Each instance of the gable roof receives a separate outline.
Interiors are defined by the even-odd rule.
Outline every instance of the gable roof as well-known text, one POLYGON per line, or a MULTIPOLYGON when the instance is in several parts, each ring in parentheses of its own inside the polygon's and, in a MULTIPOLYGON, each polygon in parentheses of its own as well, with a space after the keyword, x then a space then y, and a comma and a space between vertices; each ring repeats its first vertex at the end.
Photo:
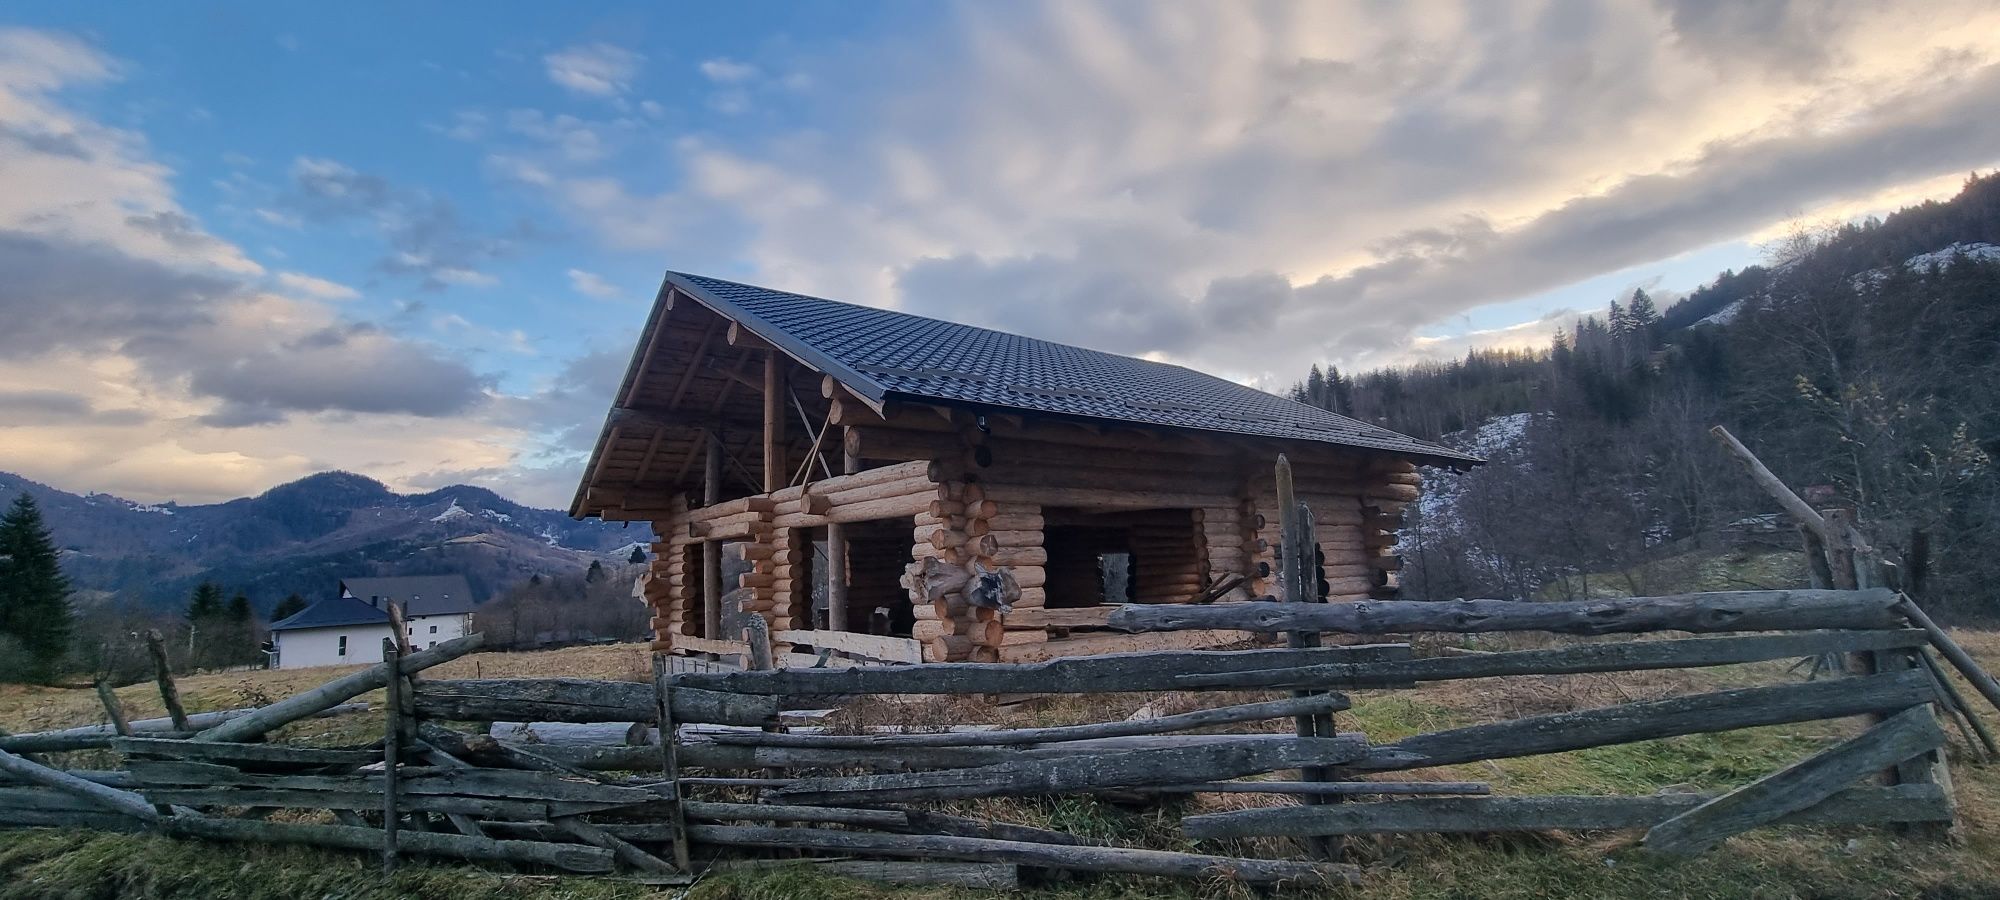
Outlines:
POLYGON ((340 580, 341 589, 365 604, 378 596, 402 606, 406 617, 471 613, 476 605, 464 575, 445 575, 348 578, 340 580))
MULTIPOLYGON (((649 391, 655 402, 686 389, 661 391, 647 370, 657 350, 683 360, 713 353, 708 336, 665 334, 677 326, 695 332, 673 302, 677 296, 706 308, 877 406, 894 400, 1076 418, 1278 440, 1315 442, 1389 453, 1427 463, 1460 466, 1482 462, 1476 457, 1191 369, 973 326, 682 272, 668 272, 580 485, 571 514, 587 515, 586 491, 606 461, 629 468, 634 457, 650 459, 656 449, 617 431, 627 399, 649 391)), ((685 460, 693 438, 676 436, 668 440, 685 460)), ((700 415, 676 409, 665 416, 685 415, 690 428, 703 421, 700 415)))
POLYGON ((387 627, 390 621, 386 611, 372 606, 363 600, 342 596, 317 601, 298 613, 272 624, 269 630, 278 631, 314 628, 377 624, 387 627))

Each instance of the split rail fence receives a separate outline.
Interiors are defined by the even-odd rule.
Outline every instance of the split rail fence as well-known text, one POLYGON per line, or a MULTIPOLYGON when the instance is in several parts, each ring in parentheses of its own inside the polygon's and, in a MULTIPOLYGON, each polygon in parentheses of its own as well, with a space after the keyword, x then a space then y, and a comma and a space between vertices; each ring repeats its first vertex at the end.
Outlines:
POLYGON ((384 663, 263 709, 187 718, 186 727, 133 725, 0 738, 0 824, 149 829, 196 838, 310 844, 398 855, 418 854, 582 872, 625 870, 668 880, 729 857, 779 850, 914 862, 922 874, 990 886, 1012 884, 1014 866, 1293 883, 1352 882, 1359 872, 1309 841, 1306 859, 1272 859, 1091 844, 1069 834, 942 811, 937 805, 993 797, 1251 792, 1292 795, 1307 802, 1185 817, 1191 842, 1269 836, 1317 839, 1375 833, 1647 828, 1646 845, 1668 853, 1697 852, 1745 829, 1777 824, 1948 825, 1954 813, 1935 706, 1968 714, 1924 658, 1936 634, 1911 624, 1908 601, 1887 589, 1744 592, 1572 603, 1486 601, 1319 604, 1272 602, 1119 609, 1110 621, 1132 631, 1190 628, 1367 635, 1525 630, 1594 635, 1667 631, 1730 634, 1609 642, 1471 655, 1416 657, 1407 643, 1071 657, 1029 665, 963 663, 671 674, 660 668, 652 684, 563 679, 426 680, 413 675, 478 647, 477 635, 404 657, 390 646, 384 663), (1736 689, 1514 719, 1377 743, 1331 727, 1354 691, 1477 678, 1698 667, 1824 656, 1867 654, 1882 662, 1873 674, 1736 689), (1633 797, 1493 796, 1485 783, 1397 779, 1399 772, 1686 735, 1854 716, 1873 719, 1859 734, 1729 793, 1633 797), (831 732, 787 713, 863 696, 1124 693, 1284 691, 1291 695, 1153 718, 1055 727, 831 732), (306 748, 254 742, 274 729, 387 687, 383 740, 354 748, 306 748), (31 756, 91 748, 115 750, 123 765, 105 770, 60 770, 31 756), (1290 719, 1291 733, 1192 733, 1290 719), (331 810, 332 825, 273 819, 276 810, 331 810), (524 721, 545 743, 496 739, 520 732, 524 721))

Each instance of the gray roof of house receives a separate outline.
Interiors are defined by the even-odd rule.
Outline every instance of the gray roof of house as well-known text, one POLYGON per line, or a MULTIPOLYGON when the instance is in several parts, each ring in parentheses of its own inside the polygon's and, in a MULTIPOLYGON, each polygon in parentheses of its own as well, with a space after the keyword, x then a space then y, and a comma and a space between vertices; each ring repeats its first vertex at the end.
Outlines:
POLYGON ((337 596, 316 602, 300 612, 272 624, 269 630, 278 631, 371 624, 388 625, 389 619, 386 611, 369 605, 365 600, 337 596))
POLYGON ((476 605, 470 588, 463 575, 445 575, 345 578, 340 583, 342 589, 365 603, 375 597, 383 597, 400 605, 408 617, 470 613, 476 605))
POLYGON ((1180 366, 1128 357, 977 327, 685 273, 668 272, 666 281, 874 402, 896 397, 1273 438, 1314 441, 1387 451, 1461 465, 1480 461, 1469 455, 1180 366))

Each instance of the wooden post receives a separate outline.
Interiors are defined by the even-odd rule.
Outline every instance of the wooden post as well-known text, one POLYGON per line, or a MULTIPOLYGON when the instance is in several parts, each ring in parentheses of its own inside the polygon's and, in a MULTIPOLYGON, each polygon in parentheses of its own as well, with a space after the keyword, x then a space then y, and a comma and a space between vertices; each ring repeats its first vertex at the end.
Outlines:
MULTIPOLYGON (((702 610, 703 636, 712 639, 721 639, 722 603, 721 549, 719 542, 704 539, 702 545, 702 610)), ((706 452, 703 481, 703 507, 712 506, 720 502, 722 475, 722 450, 720 436, 712 430, 706 433, 706 452)))
POLYGON ((398 805, 400 751, 401 747, 402 679, 394 675, 400 669, 400 654, 396 640, 385 638, 383 642, 384 667, 392 674, 385 687, 385 708, 386 716, 383 751, 384 755, 384 782, 382 845, 382 865, 385 874, 393 873, 397 865, 399 817, 398 805))
POLYGON ((763 446, 764 492, 773 492, 786 486, 785 412, 783 402, 785 391, 781 357, 778 352, 772 350, 765 353, 763 379, 764 406, 763 411, 763 446))
MULTIPOLYGON (((1278 512, 1281 517, 1280 591, 1282 601, 1298 603, 1316 602, 1318 598, 1317 546, 1311 509, 1296 498, 1292 468, 1287 457, 1281 454, 1277 459, 1275 476, 1278 512)), ((1335 737, 1331 713, 1302 713, 1295 717, 1295 732, 1299 738, 1335 737)), ((1342 850, 1337 839, 1315 836, 1308 839, 1308 848, 1315 858, 1334 859, 1342 850)), ((1315 631, 1295 630, 1287 633, 1287 646, 1295 650, 1321 646, 1321 635, 1315 631)), ((1329 780, 1325 768, 1309 767, 1301 770, 1302 779, 1312 783, 1329 780)), ((1308 795, 1303 802, 1311 806, 1328 802, 1330 798, 1320 795, 1308 795)), ((1302 698, 1315 693, 1309 690, 1294 690, 1293 697, 1302 698)))
POLYGON ((673 794, 672 805, 669 820, 673 831, 672 852, 674 865, 683 872, 689 871, 690 863, 684 805, 678 772, 677 753, 678 742, 677 727, 672 716, 670 662, 668 654, 656 652, 652 657, 656 714, 660 728, 660 744, 662 775, 673 794))
MULTIPOLYGON (((848 631, 848 545, 844 523, 831 522, 826 526, 827 540, 826 591, 827 601, 827 630, 848 631)), ((860 461, 853 453, 843 451, 842 474, 852 474, 859 470, 860 461)), ((847 446, 846 434, 847 427, 843 425, 842 446, 847 446)))
POLYGON ((149 653, 154 663, 156 678, 165 707, 175 731, 186 732, 193 730, 179 696, 171 671, 162 636, 158 630, 147 630, 145 637, 149 653))
POLYGON ((94 683, 95 690, 106 711, 112 725, 118 735, 128 737, 133 734, 132 728, 115 694, 104 678, 97 678, 94 683))

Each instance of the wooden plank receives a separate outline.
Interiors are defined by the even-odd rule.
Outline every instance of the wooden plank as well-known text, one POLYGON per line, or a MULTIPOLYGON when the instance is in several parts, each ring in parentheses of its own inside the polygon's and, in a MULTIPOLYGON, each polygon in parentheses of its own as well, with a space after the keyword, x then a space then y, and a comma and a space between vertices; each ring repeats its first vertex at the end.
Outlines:
POLYGON ((1224 628, 1269 633, 1296 630, 1366 634, 1430 632, 1468 633, 1535 631, 1590 635, 1674 630, 1698 632, 1897 628, 1896 593, 1882 588, 1860 591, 1791 590, 1719 592, 1567 602, 1488 600, 1426 601, 1361 601, 1331 604, 1290 604, 1257 601, 1204 606, 1127 604, 1111 617, 1110 627, 1137 632, 1224 628))
POLYGON ((1416 682, 1527 675, 1555 675, 1704 667, 1817 656, 1821 654, 1912 648, 1927 640, 1921 630, 1896 630, 1809 632, 1587 644, 1538 650, 1500 652, 1360 664, 1338 663, 1209 675, 1186 675, 1176 679, 1183 687, 1240 689, 1309 686, 1336 688, 1372 687, 1416 682))
MULTIPOLYGON (((416 686, 414 708, 419 717, 459 721, 470 721, 657 722, 657 714, 650 684, 562 678, 527 679, 426 680, 416 686)), ((735 725, 760 725, 775 718, 781 705, 774 697, 752 697, 676 685, 673 695, 675 721, 735 725)))
MULTIPOLYGON (((630 805, 656 803, 662 797, 650 788, 614 785, 586 779, 563 777, 546 772, 485 768, 458 769, 403 766, 399 774, 399 787, 403 796, 426 795, 630 805)), ((231 787, 371 793, 381 794, 386 776, 384 771, 366 771, 350 775, 247 774, 231 767, 212 764, 134 760, 128 765, 131 778, 142 787, 231 787)), ((657 757, 656 748, 641 748, 657 757)))
POLYGON ((137 794, 98 784, 65 772, 29 761, 6 751, 0 751, 0 771, 17 779, 74 795, 112 812, 118 813, 149 823, 157 823, 163 818, 157 810, 137 794))
POLYGON ((916 640, 829 630, 803 630, 787 629, 774 632, 773 639, 782 642, 809 645, 821 649, 830 649, 886 662, 909 663, 922 663, 922 643, 916 640))
POLYGON ((1484 782, 1422 782, 1346 781, 1272 781, 1253 780, 1212 782, 1178 785, 1149 789, 1148 793, 1260 793, 1298 795, 1342 796, 1483 795, 1491 793, 1490 785, 1484 782))
MULTIPOLYGON (((41 753, 106 748, 117 735, 112 725, 101 724, 49 731, 7 736, 0 736, 0 750, 16 753, 41 753)), ((130 722, 135 735, 169 736, 183 738, 192 737, 192 733, 177 731, 171 718, 161 717, 130 722)), ((257 712, 256 708, 239 709, 191 714, 188 719, 194 729, 208 728, 257 712)), ((335 706, 315 714, 316 717, 327 717, 367 711, 367 703, 348 703, 335 706)))
MULTIPOLYGON (((599 874, 611 871, 613 856, 608 850, 577 845, 491 839, 435 832, 411 832, 399 836, 401 848, 416 853, 474 860, 541 864, 583 874, 599 874)), ((380 847, 380 832, 370 828, 214 818, 176 817, 169 822, 169 830, 174 834, 202 839, 302 845, 372 851, 380 847)))
POLYGON ((1355 866, 1307 862, 1234 858, 1138 849, 1036 843, 950 836, 889 834, 803 828, 691 825, 692 839, 717 845, 800 849, 906 857, 935 857, 1007 862, 1049 868, 1191 878, 1224 878, 1263 884, 1282 882, 1295 885, 1353 884, 1360 879, 1355 866))
POLYGON ((1043 744, 1099 738, 1168 733, 1206 727, 1346 709, 1350 706, 1347 696, 1329 693, 1304 697, 1228 706, 1146 719, 1054 727, 942 733, 844 735, 737 732, 712 735, 716 743, 849 749, 886 749, 916 747, 962 747, 1043 744))
MULTIPOLYGON (((1321 806, 1271 807, 1194 816, 1183 819, 1184 833, 1199 840, 1269 836, 1344 835, 1399 833, 1475 833, 1561 830, 1576 831, 1648 828, 1712 800, 1713 794, 1686 793, 1631 797, 1569 796, 1428 798, 1321 806)), ((1808 809, 1784 817, 1773 825, 1864 825, 1950 821, 1950 803, 1940 786, 1928 784, 1852 788, 1808 809)))
POLYGON ((1646 847, 1662 853, 1680 855, 1701 853, 1737 833, 1772 823, 1815 806, 1878 771, 1942 746, 1945 739, 1928 704, 1911 707, 1851 738, 1799 762, 1715 798, 1652 827, 1643 839, 1646 847))
POLYGON ((672 634, 669 639, 672 649, 711 654, 747 656, 749 652, 748 642, 704 638, 690 635, 672 634))
POLYGON ((1002 648, 1002 661, 1009 663, 1032 663, 1069 656, 1192 650, 1243 643, 1248 636, 1240 632, 1231 630, 1202 630, 1133 635, 1127 634, 1105 634, 1048 641, 1044 643, 1002 648))
MULTIPOLYGON (((261 708, 253 713, 230 720, 202 732, 194 739, 213 741, 248 741, 293 721, 310 716, 367 692, 384 688, 391 677, 390 671, 381 664, 324 684, 319 687, 261 708)), ((483 634, 477 633, 450 640, 402 659, 398 662, 400 674, 408 675, 476 651, 483 646, 483 634)))
POLYGON ((1927 674, 1915 669, 1887 674, 1809 683, 1739 689, 1532 717, 1419 735, 1372 750, 1368 758, 1349 767, 1357 770, 1390 771, 1553 753, 1683 735, 1901 710, 1931 700, 1927 674))
POLYGON ((380 751, 303 748, 265 744, 226 744, 157 738, 131 737, 111 740, 111 749, 128 756, 241 763, 275 763, 302 766, 364 766, 382 760, 380 751))
POLYGON ((1052 794, 1183 783, 1190 778, 1217 780, 1310 765, 1335 765, 1352 761, 1367 753, 1366 742, 1357 736, 1287 740, 1219 740, 1201 745, 1104 754, 1081 753, 1044 760, 1029 759, 972 768, 925 772, 804 779, 768 792, 772 799, 805 804, 870 804, 924 800, 1052 794))
POLYGON ((675 686, 754 695, 836 695, 886 693, 959 694, 1142 692, 1185 689, 1176 682, 1182 675, 1241 671, 1344 662, 1375 662, 1409 658, 1408 644, 1374 644, 1304 650, 1205 651, 1115 654, 1061 658, 1035 664, 933 663, 906 666, 827 669, 781 669, 770 672, 685 673, 674 675, 675 686))

